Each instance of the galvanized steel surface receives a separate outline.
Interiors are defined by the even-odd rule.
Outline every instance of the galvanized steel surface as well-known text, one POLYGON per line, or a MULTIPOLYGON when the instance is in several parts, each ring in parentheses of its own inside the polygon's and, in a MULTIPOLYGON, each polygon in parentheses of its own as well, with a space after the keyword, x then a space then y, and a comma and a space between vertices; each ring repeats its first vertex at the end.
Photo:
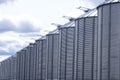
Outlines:
POLYGON ((119 43, 120 39, 120 8, 119 10, 120 6, 120 2, 116 2, 114 3, 110 3, 102 5, 98 7, 98 28, 99 26, 98 32, 99 30, 98 35, 98 50, 99 58, 99 62, 98 71, 99 69, 98 78, 100 80, 120 80, 120 65, 119 60, 120 62, 120 55, 119 50, 120 50, 119 46, 120 47, 119 43))
POLYGON ((97 65, 96 67, 97 63, 96 61, 97 53, 97 17, 86 17, 84 18, 80 18, 76 20, 76 33, 75 37, 76 35, 75 51, 76 54, 74 55, 76 56, 75 59, 75 79, 78 80, 96 80, 96 71, 97 65))

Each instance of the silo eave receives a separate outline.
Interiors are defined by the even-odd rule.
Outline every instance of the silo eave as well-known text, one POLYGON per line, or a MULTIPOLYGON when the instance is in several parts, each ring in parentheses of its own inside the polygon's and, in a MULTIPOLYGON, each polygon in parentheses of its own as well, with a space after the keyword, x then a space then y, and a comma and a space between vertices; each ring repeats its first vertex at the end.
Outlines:
POLYGON ((54 34, 59 33, 59 30, 57 29, 54 30, 48 33, 49 34, 54 34))
POLYGON ((36 41, 42 41, 47 39, 45 38, 41 38, 36 41))
POLYGON ((67 27, 60 27, 60 29, 71 28, 75 28, 75 26, 71 26, 67 27))
POLYGON ((78 18, 75 20, 82 19, 89 18, 93 18, 93 17, 97 18, 97 16, 87 16, 89 17, 84 17, 78 18))
POLYGON ((46 36, 53 35, 59 35, 59 33, 50 33, 46 34, 46 36))
POLYGON ((42 37, 36 40, 37 41, 44 39, 46 39, 46 36, 42 36, 42 37))
POLYGON ((120 3, 120 2, 112 2, 108 3, 105 3, 98 6, 97 5, 97 9, 100 7, 111 4, 115 4, 120 3))

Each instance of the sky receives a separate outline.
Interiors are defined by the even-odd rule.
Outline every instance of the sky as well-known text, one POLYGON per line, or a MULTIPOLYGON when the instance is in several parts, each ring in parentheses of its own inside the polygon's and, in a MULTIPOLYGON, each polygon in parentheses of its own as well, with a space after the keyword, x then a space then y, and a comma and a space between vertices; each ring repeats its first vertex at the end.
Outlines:
POLYGON ((93 8, 104 1, 105 0, 0 0, 0 61, 3 60, 9 56, 14 55, 15 53, 28 45, 30 44, 28 43, 34 42, 34 40, 39 38, 44 35, 53 30, 57 27, 50 24, 53 23, 55 23, 63 25, 64 24, 68 22, 68 20, 63 18, 62 17, 62 16, 66 16, 77 17, 84 13, 84 12, 78 9, 75 9, 80 6, 81 6, 89 8, 93 8))

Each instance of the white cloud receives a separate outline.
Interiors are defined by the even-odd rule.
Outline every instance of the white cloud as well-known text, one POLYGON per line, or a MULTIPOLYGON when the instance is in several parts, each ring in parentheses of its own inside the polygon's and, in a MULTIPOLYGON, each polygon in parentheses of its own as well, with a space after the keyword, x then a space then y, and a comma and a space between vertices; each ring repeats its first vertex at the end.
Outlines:
POLYGON ((13 55, 14 54, 21 49, 25 47, 30 43, 32 42, 33 43, 35 39, 37 39, 41 36, 37 34, 40 34, 38 33, 25 33, 27 34, 12 32, 7 32, 3 34, 0 34, 1 37, 4 37, 0 39, 0 55, 13 55))
POLYGON ((4 14, 0 15, 0 20, 7 19, 5 20, 10 20, 13 24, 17 25, 22 21, 27 21, 33 24, 34 25, 36 26, 34 27, 39 27, 43 26, 43 23, 41 19, 37 18, 35 18, 31 16, 28 14, 29 15, 24 14, 16 15, 18 14, 13 15, 7 14, 4 14))
POLYGON ((0 33, 5 32, 11 31, 16 32, 23 33, 36 32, 40 32, 40 27, 37 27, 33 25, 33 24, 28 21, 22 21, 18 24, 16 25, 9 20, 8 19, 4 19, 0 21, 0 33))
POLYGON ((10 55, 0 55, 0 62, 10 57, 10 55))
POLYGON ((7 2, 11 2, 15 0, 0 0, 0 4, 6 4, 7 2))
POLYGON ((2 37, 0 41, 1 42, 0 46, 0 50, 4 52, 5 51, 9 53, 9 54, 13 54, 20 49, 24 47, 30 43, 30 42, 34 42, 34 39, 36 39, 40 36, 34 36, 37 35, 44 35, 50 31, 51 31, 57 27, 52 27, 51 28, 50 23, 56 22, 54 23, 63 23, 63 25, 65 21, 68 21, 61 18, 61 17, 65 15, 70 16, 76 17, 82 14, 80 10, 74 9, 77 7, 81 6, 91 8, 93 8, 100 3, 104 1, 105 0, 61 0, 59 1, 53 0, 53 3, 52 1, 48 1, 48 3, 45 2, 48 0, 46 0, 41 3, 41 1, 40 0, 36 0, 36 2, 32 0, 18 0, 14 5, 12 4, 2 8, 2 12, 0 12, 0 22, 4 20, 8 20, 9 25, 8 27, 7 24, 3 24, 9 28, 0 27, 1 28, 5 30, 5 32, 6 33, 1 34, 0 35, 2 37), (23 33, 26 32, 29 30, 31 31, 28 33, 23 33), (37 32, 32 31, 32 30, 36 30, 37 28, 37 32), (29 28, 22 26, 30 26, 29 28), (21 23, 23 24, 20 24, 21 20, 22 21, 25 21, 21 23), (9 32, 6 32, 7 30, 8 28, 9 30, 9 32), (10 26, 14 26, 14 28, 12 27, 10 26), (38 30, 43 29, 40 31, 38 30), (47 4, 49 6, 46 6, 47 4), (30 1, 29 3, 27 2, 30 1), (15 32, 10 32, 13 31, 15 32), (45 3, 46 5, 44 5, 45 3))

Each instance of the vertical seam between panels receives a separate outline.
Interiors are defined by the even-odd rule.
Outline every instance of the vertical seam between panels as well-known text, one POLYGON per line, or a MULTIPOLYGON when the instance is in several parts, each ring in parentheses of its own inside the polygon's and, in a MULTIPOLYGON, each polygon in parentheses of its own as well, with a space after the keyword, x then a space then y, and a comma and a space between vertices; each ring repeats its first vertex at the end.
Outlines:
MULTIPOLYGON (((98 64, 100 63, 98 62, 99 60, 98 60, 98 19, 99 17, 97 17, 96 22, 97 22, 97 24, 96 24, 96 35, 97 35, 96 40, 97 41, 96 43, 96 79, 98 79, 98 64)), ((99 10, 98 10, 99 11, 99 10)), ((99 12, 98 13, 99 13, 99 12)))
POLYGON ((100 25, 101 29, 101 33, 99 34, 101 34, 100 39, 100 44, 101 42, 100 47, 100 80, 102 80, 102 43, 103 31, 103 7, 102 5, 102 9, 101 12, 102 10, 101 16, 102 14, 101 21, 101 27, 100 25))
MULTIPOLYGON (((48 72, 49 68, 48 70, 49 60, 49 46, 48 41, 49 43, 49 38, 45 39, 47 40, 47 52, 46 56, 47 54, 47 59, 46 63, 47 65, 47 69, 46 73, 47 75, 46 74, 47 80, 48 80, 48 74, 49 70, 48 72)), ((48 37, 48 36, 47 35, 47 37, 48 37)))
POLYGON ((93 80, 94 72, 94 53, 95 55, 94 48, 95 47, 94 44, 95 39, 94 41, 95 37, 94 35, 96 35, 94 33, 95 29, 94 31, 95 27, 95 17, 93 17, 93 21, 92 34, 92 68, 91 72, 92 72, 91 76, 91 80, 93 80))
POLYGON ((68 36, 67 38, 68 30, 68 28, 66 28, 66 40, 65 49, 66 47, 65 51, 66 49, 65 54, 65 80, 66 80, 66 74, 67 62, 67 53, 68 55, 67 50, 67 40, 68 36))
POLYGON ((31 70, 30 72, 31 64, 31 47, 29 47, 29 52, 30 50, 29 55, 30 53, 29 58, 29 80, 30 80, 30 74, 31 70))
POLYGON ((36 74, 37 68, 36 70, 37 66, 37 59, 38 61, 37 56, 37 44, 39 43, 35 44, 35 80, 36 80, 36 74))
POLYGON ((111 49, 111 43, 110 45, 111 41, 111 3, 109 6, 109 40, 108 45, 109 43, 108 52, 108 80, 110 80, 110 71, 111 73, 110 68, 110 64, 111 60, 110 59, 111 53, 110 49, 111 51, 110 47, 111 49))
POLYGON ((85 37, 86 25, 85 26, 86 22, 86 18, 84 18, 84 22, 83 31, 83 57, 82 70, 82 80, 84 80, 84 66, 85 64, 84 65, 85 61, 84 63, 85 55, 85 37))
POLYGON ((42 46, 41 49, 41 75, 40 73, 41 77, 41 80, 42 80, 43 73, 42 75, 43 69, 42 70, 43 66, 43 40, 40 42, 42 42, 41 45, 42 46))
MULTIPOLYGON (((26 52, 25 50, 24 57, 25 62, 24 60, 25 63, 26 65, 26 60, 25 60, 26 58, 26 52)), ((25 68, 26 66, 24 64, 24 80, 25 78, 25 70, 26 72, 25 68)))
POLYGON ((60 35, 61 33, 60 37, 61 39, 59 40, 61 40, 60 44, 60 48, 59 57, 60 58, 59 61, 60 68, 59 69, 59 79, 61 80, 61 52, 62 48, 61 50, 62 46, 62 30, 60 30, 60 35))
POLYGON ((73 29, 73 36, 72 34, 73 38, 73 63, 72 67, 73 65, 72 72, 73 70, 72 75, 72 80, 74 80, 74 64, 75 60, 74 62, 75 56, 75 28, 70 28, 73 29))
POLYGON ((54 36, 56 35, 52 35, 52 58, 51 56, 52 60, 51 71, 51 79, 53 80, 53 63, 54 53, 53 49, 54 51, 53 47, 54 49, 54 36))
POLYGON ((77 45, 76 43, 77 46, 76 49, 77 49, 76 54, 76 80, 78 80, 78 51, 79 53, 78 49, 79 45, 78 43, 79 39, 78 41, 79 37, 79 26, 80 28, 79 24, 79 20, 78 18, 78 23, 76 24, 78 24, 76 28, 76 33, 77 31, 76 35, 77 33, 76 40, 77 45))

